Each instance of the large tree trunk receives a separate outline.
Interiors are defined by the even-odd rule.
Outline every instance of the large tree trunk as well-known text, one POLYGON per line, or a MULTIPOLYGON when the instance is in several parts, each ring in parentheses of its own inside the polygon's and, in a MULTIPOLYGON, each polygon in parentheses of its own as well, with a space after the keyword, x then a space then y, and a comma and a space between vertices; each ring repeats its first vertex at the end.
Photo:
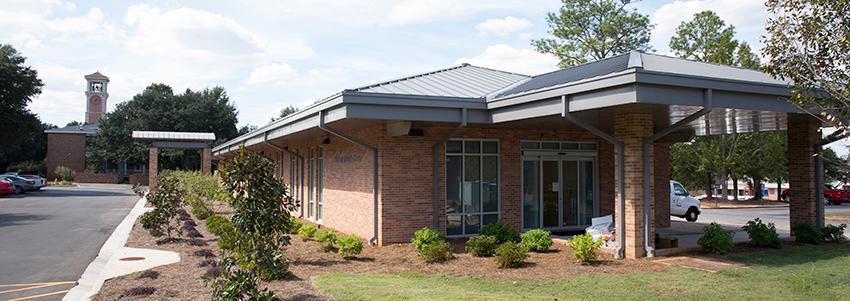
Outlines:
POLYGON ((739 191, 738 183, 738 179, 736 178, 732 178, 733 184, 733 196, 735 201, 738 201, 739 191))
POLYGON ((761 178, 757 179, 753 179, 753 181, 754 199, 759 201, 763 199, 761 178))
POLYGON ((706 173, 706 178, 705 176, 707 186, 706 187, 706 197, 709 199, 713 199, 713 181, 712 174, 710 173, 706 173))

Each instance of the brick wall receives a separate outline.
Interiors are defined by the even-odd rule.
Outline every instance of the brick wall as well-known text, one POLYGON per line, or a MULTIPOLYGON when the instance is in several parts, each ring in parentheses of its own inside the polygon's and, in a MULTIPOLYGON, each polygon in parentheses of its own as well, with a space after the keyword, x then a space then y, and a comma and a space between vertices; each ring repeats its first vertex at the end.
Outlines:
POLYGON ((120 183, 120 180, 116 174, 112 173, 101 173, 81 172, 77 172, 74 176, 74 182, 83 183, 102 183, 115 184, 120 183))
MULTIPOLYGON (((616 112, 614 131, 615 136, 625 144, 625 221, 625 229, 618 229, 618 231, 623 230, 625 234, 625 258, 636 258, 645 256, 644 246, 645 247, 643 223, 644 219, 644 210, 653 210, 654 202, 650 202, 650 208, 643 208, 643 180, 642 144, 643 140, 651 135, 653 130, 653 122, 651 113, 629 112, 624 111, 616 112)), ((654 235, 650 235, 649 246, 654 245, 654 235)), ((654 222, 650 221, 651 233, 654 233, 654 222)), ((653 167, 652 158, 650 158, 650 168, 653 167)), ((650 211, 650 217, 654 219, 654 213, 650 211)), ((650 171, 650 179, 652 179, 652 171, 650 171)), ((654 153, 650 150, 650 156, 654 153)))
POLYGON ((148 185, 148 175, 146 174, 130 174, 129 177, 128 183, 132 185, 137 184, 144 185, 148 185))
POLYGON ((47 170, 47 179, 52 180, 58 177, 54 172, 57 166, 65 166, 76 172, 80 172, 85 170, 85 158, 86 136, 83 134, 72 134, 48 133, 48 144, 46 160, 47 170))
POLYGON ((787 155, 788 163, 790 194, 790 226, 800 222, 815 225, 816 219, 815 165, 813 159, 813 145, 821 140, 818 130, 819 122, 814 117, 804 114, 788 114, 788 150, 787 155))
POLYGON ((654 171, 653 169, 654 178, 655 226, 658 228, 665 228, 670 227, 670 187, 669 183, 670 179, 670 144, 662 143, 656 143, 653 148, 653 152, 654 171))

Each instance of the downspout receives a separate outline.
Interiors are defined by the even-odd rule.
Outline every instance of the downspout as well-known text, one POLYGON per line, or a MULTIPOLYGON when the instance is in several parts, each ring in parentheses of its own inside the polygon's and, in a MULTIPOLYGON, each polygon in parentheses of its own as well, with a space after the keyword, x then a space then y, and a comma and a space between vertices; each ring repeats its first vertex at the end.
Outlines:
POLYGON ((625 147, 623 142, 595 127, 577 118, 571 114, 569 107, 569 98, 565 94, 561 98, 563 110, 561 116, 576 125, 596 135, 613 144, 617 147, 617 162, 616 169, 618 189, 617 198, 617 216, 616 221, 617 247, 614 253, 615 259, 621 259, 625 258, 624 248, 625 244, 625 224, 624 220, 625 216, 624 209, 625 211, 625 176, 624 167, 625 161, 624 159, 625 147))
POLYGON ((372 163, 373 181, 373 234, 368 241, 371 244, 377 244, 378 230, 378 202, 379 204, 378 195, 378 148, 374 146, 367 144, 334 129, 327 127, 325 123, 325 111, 321 110, 318 115, 319 119, 319 128, 324 131, 329 133, 349 142, 359 145, 372 151, 373 157, 372 163))
POLYGON ((461 108, 461 122, 445 136, 441 139, 433 144, 432 151, 433 156, 432 177, 432 210, 433 214, 432 225, 432 229, 440 229, 439 216, 440 218, 439 186, 439 178, 440 174, 439 169, 439 147, 447 142, 451 138, 461 129, 467 125, 467 108, 461 108))
MULTIPOLYGON (((266 146, 267 145, 280 152, 285 152, 289 154, 291 156, 293 156, 299 159, 299 160, 303 160, 303 157, 287 149, 283 148, 280 147, 268 141, 268 132, 264 132, 264 138, 263 142, 266 146)), ((300 217, 303 217, 304 212, 303 211, 303 206, 299 206, 301 207, 301 209, 299 213, 300 217)), ((290 193, 295 194, 294 187, 291 187, 292 192, 290 193)), ((301 195, 300 194, 297 198, 300 202, 301 198, 301 195)), ((281 157, 281 162, 279 163, 283 164, 283 160, 281 157)), ((297 172, 298 171, 293 171, 293 173, 297 172)))
POLYGON ((850 132, 840 129, 831 134, 820 142, 813 144, 815 173, 815 177, 816 211, 816 227, 821 228, 825 226, 824 212, 825 208, 824 206, 823 177, 824 170, 823 167, 822 151, 823 147, 836 141, 846 138, 850 136, 850 132))
POLYGON ((653 142, 665 136, 679 128, 711 112, 712 108, 712 89, 706 89, 703 93, 703 108, 699 111, 692 114, 678 121, 666 128, 645 139, 642 146, 643 180, 644 233, 645 252, 647 257, 654 257, 654 246, 650 246, 651 215, 649 209, 651 205, 650 200, 650 183, 651 181, 649 155, 653 142))

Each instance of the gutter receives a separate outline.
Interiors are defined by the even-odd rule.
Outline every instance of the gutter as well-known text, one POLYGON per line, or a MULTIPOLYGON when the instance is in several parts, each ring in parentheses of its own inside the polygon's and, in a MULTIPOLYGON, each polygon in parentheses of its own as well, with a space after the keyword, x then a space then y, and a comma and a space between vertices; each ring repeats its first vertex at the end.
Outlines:
MULTIPOLYGON (((299 161, 303 162, 303 157, 285 148, 282 148, 268 141, 268 132, 265 132, 263 142, 266 146, 267 145, 280 152, 285 152, 289 154, 291 156, 293 156, 299 159, 299 161)), ((301 208, 299 217, 303 217, 304 216, 303 207, 304 206, 300 206, 301 208)), ((299 195, 298 199, 299 201, 302 199, 303 195, 299 195)), ((294 195, 294 187, 291 187, 292 192, 294 195)), ((283 164, 282 160, 281 160, 280 164, 283 164)), ((296 172, 298 171, 294 171, 292 172, 296 172)))
POLYGON ((432 229, 439 229, 440 227, 439 219, 440 215, 439 189, 439 178, 440 174, 439 170, 439 147, 444 144, 460 130, 467 125, 467 108, 461 108, 461 122, 445 136, 433 144, 432 151, 433 156, 432 177, 432 210, 433 212, 432 229))
POLYGON ((567 95, 562 95, 561 99, 563 111, 561 115, 567 120, 617 146, 617 162, 616 169, 618 190, 617 197, 617 216, 616 221, 617 247, 614 253, 615 259, 621 259, 625 258, 624 248, 625 244, 625 221, 624 223, 625 215, 625 182, 624 159, 625 147, 623 142, 595 127, 579 119, 572 115, 569 109, 569 100, 567 95))
POLYGON ((378 148, 358 140, 334 129, 326 126, 325 121, 325 110, 320 110, 318 114, 319 120, 319 128, 322 130, 349 142, 359 145, 370 150, 373 155, 372 167, 373 177, 373 234, 368 241, 371 244, 377 244, 378 230, 378 206, 379 202, 378 191, 378 148))
POLYGON ((654 257, 654 246, 650 246, 651 215, 648 209, 651 205, 650 200, 650 184, 651 180, 650 170, 651 166, 649 161, 650 149, 653 143, 657 140, 669 134, 679 128, 711 112, 712 108, 712 89, 705 89, 703 93, 703 108, 699 111, 688 116, 644 139, 642 147, 643 179, 644 235, 645 252, 647 257, 654 257))

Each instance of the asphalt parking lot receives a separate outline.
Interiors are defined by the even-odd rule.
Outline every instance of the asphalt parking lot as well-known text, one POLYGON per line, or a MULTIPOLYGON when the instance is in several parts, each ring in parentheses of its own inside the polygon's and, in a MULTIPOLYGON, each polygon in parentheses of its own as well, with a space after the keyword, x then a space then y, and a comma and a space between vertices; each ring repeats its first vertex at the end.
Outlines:
POLYGON ((22 195, 0 197, 0 300, 60 300, 66 291, 72 287, 91 261, 95 258, 102 245, 121 221, 129 212, 138 199, 132 192, 129 185, 105 185, 91 184, 78 187, 49 187, 22 195))
MULTIPOLYGON (((717 222, 718 224, 735 226, 739 227, 745 225, 748 221, 757 217, 766 223, 771 222, 775 224, 778 230, 783 231, 790 231, 789 207, 780 207, 778 208, 749 208, 727 209, 703 209, 698 221, 699 223, 708 224, 712 222, 717 222)), ((841 212, 850 212, 850 203, 839 205, 829 205, 825 206, 825 214, 841 212)), ((827 220, 827 223, 835 224, 846 223, 844 222, 831 221, 827 220)), ((674 221, 679 218, 673 217, 674 221)))

